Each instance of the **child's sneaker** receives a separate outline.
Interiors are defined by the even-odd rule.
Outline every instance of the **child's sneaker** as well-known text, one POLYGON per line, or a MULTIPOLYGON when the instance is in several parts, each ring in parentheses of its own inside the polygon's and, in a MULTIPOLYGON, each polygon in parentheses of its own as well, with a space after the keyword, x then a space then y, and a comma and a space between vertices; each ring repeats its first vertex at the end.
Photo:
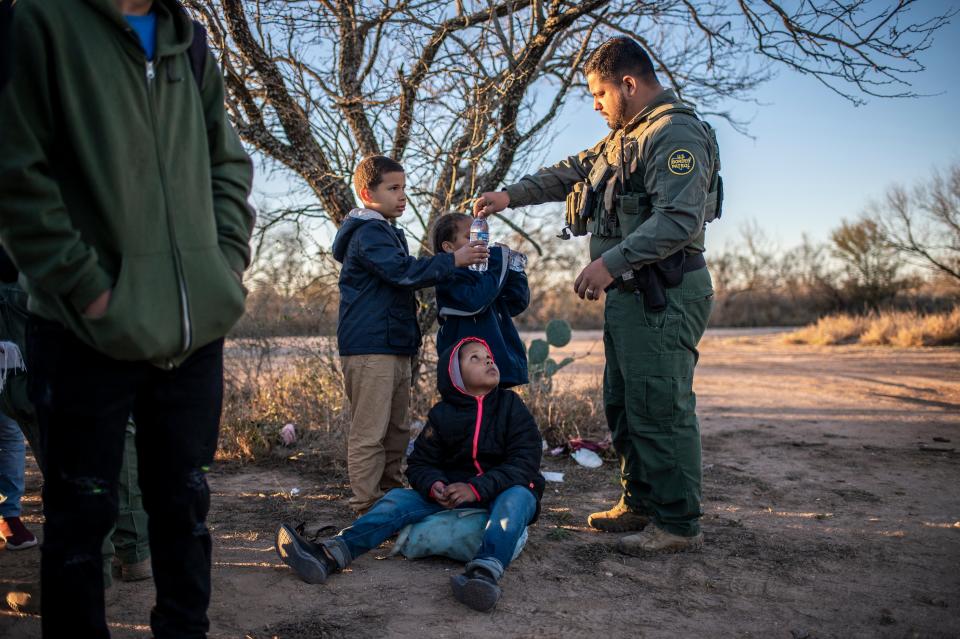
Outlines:
POLYGON ((337 565, 335 561, 328 557, 321 545, 308 541, 288 524, 282 524, 277 531, 275 541, 275 548, 282 561, 295 570, 299 577, 304 581, 311 584, 323 584, 329 575, 337 570, 337 565))
POLYGON ((18 516, 11 517, 0 517, 0 535, 6 543, 6 550, 20 550, 29 548, 37 545, 37 539, 24 525, 18 516))
POLYGON ((497 585, 497 581, 486 569, 475 567, 462 574, 451 577, 451 585, 454 596, 457 600, 475 610, 485 612, 494 608, 502 593, 502 589, 497 585))

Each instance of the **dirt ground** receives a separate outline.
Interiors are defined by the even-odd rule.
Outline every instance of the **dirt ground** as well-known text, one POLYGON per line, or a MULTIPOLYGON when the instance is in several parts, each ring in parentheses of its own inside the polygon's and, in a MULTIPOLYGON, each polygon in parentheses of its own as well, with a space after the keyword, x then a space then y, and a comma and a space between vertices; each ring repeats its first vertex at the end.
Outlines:
MULTIPOLYGON (((783 346, 776 335, 718 332, 705 338, 697 380, 704 449, 704 551, 644 560, 618 555, 615 535, 594 532, 584 525, 587 514, 610 504, 619 493, 614 463, 590 471, 566 459, 546 459, 544 469, 565 472, 565 482, 549 484, 540 521, 532 527, 530 544, 504 577, 504 597, 492 615, 470 612, 450 597, 447 579, 459 569, 453 561, 388 559, 389 542, 322 586, 304 585, 279 561, 272 548, 273 531, 281 519, 345 525, 350 521, 343 483, 313 471, 299 473, 296 461, 275 468, 224 466, 210 476, 214 496, 210 525, 215 542, 214 595, 210 612, 212 637, 271 638, 466 637, 782 637, 788 639, 839 637, 959 637, 960 628, 960 350, 783 346)), ((120 584, 120 600, 107 610, 114 637, 149 637, 147 618, 154 591, 149 583, 120 584)), ((29 579, 38 572, 38 551, 0 552, 0 581, 5 586, 29 579)), ((0 636, 15 639, 40 636, 38 618, 0 615, 0 636)), ((565 373, 572 384, 599 375, 603 351, 599 346, 565 373)), ((25 505, 28 522, 40 531, 38 477, 33 472, 25 505)), ((566 352, 588 352, 597 335, 580 333, 566 352)))

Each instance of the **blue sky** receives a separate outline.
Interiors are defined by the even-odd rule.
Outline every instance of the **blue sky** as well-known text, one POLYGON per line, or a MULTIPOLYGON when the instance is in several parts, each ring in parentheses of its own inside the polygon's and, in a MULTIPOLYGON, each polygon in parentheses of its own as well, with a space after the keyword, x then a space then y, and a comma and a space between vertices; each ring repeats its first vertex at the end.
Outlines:
MULTIPOLYGON (((711 122, 717 127, 722 156, 726 195, 723 220, 708 227, 708 248, 736 240, 745 222, 755 221, 765 233, 786 248, 799 242, 802 232, 822 241, 842 219, 855 219, 871 199, 878 199, 893 182, 909 185, 926 178, 960 159, 960 18, 955 16, 952 23, 939 31, 931 48, 919 59, 928 69, 912 78, 915 92, 937 96, 912 99, 870 99, 868 105, 857 107, 827 89, 815 79, 785 70, 754 95, 761 105, 731 105, 737 117, 750 119, 749 133, 754 139, 739 134, 723 121, 711 122)), ((556 140, 544 157, 551 162, 591 146, 609 131, 601 118, 593 113, 589 99, 573 97, 558 124, 556 140)), ((926 1, 923 9, 932 11, 960 3, 926 1)))

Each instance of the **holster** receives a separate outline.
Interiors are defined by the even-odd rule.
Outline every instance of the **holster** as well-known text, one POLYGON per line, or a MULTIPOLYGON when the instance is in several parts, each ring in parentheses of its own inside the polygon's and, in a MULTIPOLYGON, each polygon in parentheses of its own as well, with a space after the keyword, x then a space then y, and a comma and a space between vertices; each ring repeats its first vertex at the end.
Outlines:
POLYGON ((689 254, 681 250, 658 262, 649 264, 633 270, 616 279, 610 288, 614 287, 623 292, 643 293, 645 308, 652 312, 661 312, 667 308, 666 290, 678 286, 682 283, 684 274, 706 267, 706 261, 701 253, 689 254))

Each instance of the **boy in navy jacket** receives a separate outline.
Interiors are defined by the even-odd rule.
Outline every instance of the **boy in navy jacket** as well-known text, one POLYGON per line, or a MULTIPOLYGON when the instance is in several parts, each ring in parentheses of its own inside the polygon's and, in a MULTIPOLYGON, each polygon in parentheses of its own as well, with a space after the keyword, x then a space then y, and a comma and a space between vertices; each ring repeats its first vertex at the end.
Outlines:
MULTIPOLYGON (((480 272, 467 269, 455 269, 452 276, 436 284, 439 330, 437 337, 437 351, 442 352, 467 336, 481 337, 489 344, 500 370, 501 387, 506 388, 528 383, 526 350, 511 319, 525 310, 529 303, 529 289, 527 279, 520 260, 510 258, 518 256, 505 246, 495 245, 491 247, 488 270, 480 272)), ((469 243, 471 216, 458 213, 451 213, 440 217, 436 222, 432 236, 434 253, 438 254, 454 252, 469 243)))
POLYGON ((286 523, 278 529, 275 542, 278 555, 308 583, 323 583, 331 573, 341 571, 362 554, 374 548, 406 526, 442 510, 463 507, 481 507, 491 511, 480 549, 462 574, 451 578, 452 591, 456 599, 479 611, 491 610, 502 595, 498 582, 513 556, 517 542, 527 525, 537 518, 545 482, 539 470, 542 452, 541 436, 532 416, 516 392, 499 388, 500 374, 487 344, 479 338, 467 337, 442 354, 438 363, 438 386, 443 399, 433 407, 408 462, 407 476, 413 489, 393 489, 364 515, 336 536, 315 544, 305 539, 286 523))
POLYGON ((352 210, 336 235, 333 245, 334 258, 342 264, 339 281, 340 301, 337 335, 346 393, 351 405, 351 423, 348 439, 348 471, 353 495, 349 502, 357 513, 363 513, 388 490, 402 486, 401 464, 409 441, 408 406, 411 381, 411 359, 420 346, 421 336, 417 320, 415 290, 431 286, 451 276, 456 267, 479 263, 488 257, 488 250, 481 244, 464 246, 455 253, 417 259, 410 256, 404 233, 392 223, 403 214, 406 204, 404 171, 400 164, 382 155, 363 159, 354 173, 354 187, 365 208, 352 210))

